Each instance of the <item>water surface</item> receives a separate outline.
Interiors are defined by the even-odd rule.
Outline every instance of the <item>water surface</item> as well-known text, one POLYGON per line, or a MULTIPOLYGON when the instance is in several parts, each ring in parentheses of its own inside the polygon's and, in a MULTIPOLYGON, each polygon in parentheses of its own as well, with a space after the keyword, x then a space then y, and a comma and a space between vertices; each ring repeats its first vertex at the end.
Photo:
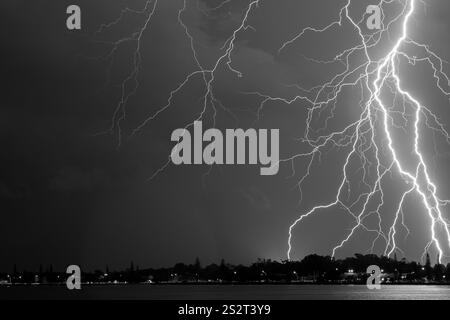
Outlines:
POLYGON ((325 300, 336 299, 351 300, 404 299, 408 300, 417 299, 450 300, 450 286, 416 285, 385 285, 379 290, 369 290, 365 285, 100 285, 84 285, 80 291, 74 290, 70 291, 63 286, 26 286, 0 287, 0 299, 145 299, 162 300, 166 299, 189 300, 203 299, 236 300, 300 300, 316 299, 325 300))

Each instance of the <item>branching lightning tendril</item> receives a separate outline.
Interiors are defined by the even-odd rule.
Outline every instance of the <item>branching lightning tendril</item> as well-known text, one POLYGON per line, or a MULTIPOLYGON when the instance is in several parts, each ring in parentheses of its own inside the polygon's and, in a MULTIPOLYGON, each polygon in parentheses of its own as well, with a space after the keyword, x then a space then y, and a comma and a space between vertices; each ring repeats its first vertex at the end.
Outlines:
MULTIPOLYGON (((333 200, 325 204, 317 205, 300 215, 289 227, 287 258, 291 259, 294 240, 294 228, 307 218, 325 209, 337 206, 349 214, 354 221, 352 228, 332 250, 332 257, 361 229, 374 234, 371 251, 379 240, 384 241, 384 254, 390 256, 397 250, 401 251, 396 242, 399 228, 404 228, 410 234, 405 222, 403 207, 408 198, 416 196, 422 201, 424 213, 429 217, 430 239, 425 248, 425 252, 433 245, 442 259, 450 248, 450 226, 443 210, 450 202, 441 198, 436 184, 432 179, 421 145, 423 125, 434 134, 439 134, 450 145, 450 135, 435 113, 404 87, 404 82, 400 70, 400 63, 417 64, 426 62, 432 69, 436 87, 445 97, 450 98, 450 81, 443 69, 444 61, 427 46, 414 40, 409 33, 409 27, 420 0, 382 0, 377 4, 381 8, 396 2, 402 7, 398 14, 389 19, 383 14, 382 28, 373 33, 364 34, 365 15, 358 22, 350 14, 351 0, 347 0, 340 10, 337 19, 322 27, 308 26, 280 46, 278 54, 282 53, 308 33, 324 33, 349 23, 358 40, 356 45, 342 51, 331 61, 303 57, 312 63, 323 64, 340 64, 345 68, 324 83, 308 90, 296 85, 289 86, 302 92, 291 99, 256 92, 244 92, 260 99, 257 111, 258 120, 266 103, 277 101, 289 104, 300 100, 308 105, 305 132, 300 140, 311 150, 285 158, 279 161, 292 164, 292 177, 296 174, 294 162, 298 159, 307 159, 307 170, 296 182, 302 199, 302 184, 311 176, 313 164, 320 160, 323 151, 332 147, 347 150, 338 189, 333 200), (321 135, 313 134, 325 130, 329 121, 334 117, 337 101, 345 88, 360 88, 361 95, 359 116, 356 121, 346 124, 340 130, 321 135), (387 232, 383 230, 381 209, 385 204, 385 188, 383 184, 388 176, 398 176, 405 186, 394 209, 394 219, 387 232), (392 129, 400 129, 405 131, 408 123, 412 123, 414 164, 412 170, 401 158, 392 129), (356 200, 350 203, 344 196, 350 194, 350 168, 355 159, 361 162, 362 180, 356 200), (394 24, 400 24, 400 33, 392 40, 391 47, 380 57, 376 59, 371 51, 382 42, 382 36, 390 36, 394 24), (313 129, 313 118, 331 106, 330 113, 319 130, 313 129), (383 91, 391 92, 395 101, 401 101, 402 110, 398 110, 384 96, 383 91), (378 228, 371 228, 366 225, 367 218, 374 215, 378 219, 378 228), (410 55, 412 49, 422 52, 421 56, 410 55), (354 62, 359 54, 363 57, 362 61, 354 62), (375 208, 371 209, 372 202, 376 202, 375 208)), ((194 38, 188 27, 183 21, 183 15, 187 8, 188 0, 183 0, 183 5, 178 12, 178 22, 184 33, 189 44, 196 70, 189 74, 171 91, 166 103, 146 118, 132 131, 131 137, 172 106, 172 100, 193 79, 199 77, 203 82, 202 109, 184 128, 191 126, 195 120, 201 120, 210 106, 213 111, 215 124, 216 108, 219 107, 234 116, 233 112, 217 99, 214 93, 215 76, 219 67, 223 66, 238 77, 244 76, 233 64, 232 58, 237 39, 241 32, 252 28, 249 24, 249 17, 265 0, 249 1, 238 23, 221 48, 221 52, 211 66, 206 66, 200 61, 194 38)), ((120 124, 126 117, 126 107, 130 98, 139 88, 138 78, 141 60, 140 46, 144 32, 150 27, 152 18, 158 11, 158 0, 148 0, 142 10, 125 9, 116 20, 102 25, 96 34, 100 33, 119 22, 128 11, 145 16, 144 22, 138 31, 130 36, 111 43, 112 48, 106 58, 113 59, 116 50, 122 42, 135 41, 134 67, 121 85, 121 96, 114 112, 110 131, 119 130, 119 145, 122 139, 120 124)), ((198 4, 199 10, 205 17, 230 4, 231 0, 226 0, 214 7, 205 8, 198 4)), ((169 160, 149 178, 154 178, 171 164, 169 160)))

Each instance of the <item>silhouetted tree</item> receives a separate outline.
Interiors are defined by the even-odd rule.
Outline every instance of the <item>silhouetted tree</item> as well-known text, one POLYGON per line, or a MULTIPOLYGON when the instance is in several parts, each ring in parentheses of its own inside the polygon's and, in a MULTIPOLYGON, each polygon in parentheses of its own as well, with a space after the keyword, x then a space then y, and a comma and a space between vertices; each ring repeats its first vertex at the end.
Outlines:
POLYGON ((427 278, 427 279, 431 280, 432 274, 432 270, 433 272, 431 265, 430 257, 428 252, 427 251, 426 258, 425 270, 425 274, 427 278))
POLYGON ((226 281, 230 281, 231 277, 231 273, 230 270, 225 262, 225 261, 226 260, 222 259, 220 264, 219 271, 219 278, 222 280, 226 281))
POLYGON ((441 281, 443 278, 445 274, 445 266, 439 263, 439 262, 437 263, 436 263, 433 269, 433 272, 434 280, 439 281, 441 281))
POLYGON ((448 282, 450 282, 450 263, 448 263, 446 267, 445 275, 447 283, 448 282))
POLYGON ((201 270, 201 265, 200 261, 198 257, 197 256, 195 260, 194 267, 195 271, 198 272, 201 270))

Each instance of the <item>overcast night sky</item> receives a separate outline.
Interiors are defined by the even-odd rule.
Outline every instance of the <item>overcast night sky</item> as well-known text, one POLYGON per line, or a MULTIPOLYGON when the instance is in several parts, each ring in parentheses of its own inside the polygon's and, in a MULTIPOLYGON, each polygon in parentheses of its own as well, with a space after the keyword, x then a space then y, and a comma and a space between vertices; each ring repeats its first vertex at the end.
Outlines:
MULTIPOLYGON (((184 28, 177 22, 178 11, 183 8, 183 0, 159 0, 154 14, 140 41, 141 62, 137 78, 139 86, 126 105, 126 119, 121 122, 123 141, 119 147, 117 128, 106 134, 121 94, 121 84, 133 68, 133 53, 137 42, 129 41, 119 45, 112 59, 104 59, 113 48, 111 43, 135 33, 145 21, 145 15, 127 12, 118 23, 96 33, 102 24, 117 20, 125 6, 140 11, 145 5, 145 0, 41 1, 3 0, 1 4, 2 91, 0 123, 2 150, 0 176, 0 270, 9 271, 15 263, 20 269, 52 264, 55 269, 78 263, 83 269, 126 267, 132 261, 141 267, 170 266, 177 262, 193 262, 197 256, 204 263, 219 262, 221 258, 234 263, 249 263, 259 258, 286 259, 288 227, 300 215, 314 206, 332 201, 336 194, 347 150, 330 149, 312 167, 312 174, 304 181, 302 200, 296 184, 306 172, 308 159, 295 161, 295 173, 290 163, 282 163, 276 176, 260 176, 258 166, 214 166, 209 174, 206 166, 169 166, 149 182, 151 175, 166 163, 173 145, 169 137, 174 129, 183 127, 197 118, 202 109, 203 78, 195 77, 173 98, 171 106, 130 138, 131 132, 146 118, 165 105, 170 94, 197 67, 184 28), (82 12, 82 30, 73 32, 66 29, 66 7, 71 4, 80 5, 82 12)), ((299 91, 289 83, 309 88, 324 82, 343 68, 340 64, 320 64, 308 59, 331 60, 341 51, 356 44, 359 38, 348 22, 321 34, 308 33, 280 53, 279 48, 306 26, 322 27, 339 17, 339 11, 346 1, 316 0, 261 0, 259 6, 249 14, 248 24, 252 27, 238 33, 232 55, 233 67, 244 74, 239 78, 222 63, 215 72, 214 95, 236 118, 219 106, 216 117, 217 128, 280 128, 280 158, 311 150, 299 141, 304 132, 308 104, 301 99, 291 104, 267 102, 257 122, 257 111, 261 98, 244 92, 256 92, 292 99, 299 91)), ((223 52, 221 48, 240 23, 250 0, 233 0, 208 14, 221 1, 187 0, 187 6, 181 17, 193 37, 200 64, 209 69, 223 52)), ((311 253, 328 255, 354 225, 354 219, 340 208, 319 211, 294 229, 292 258, 300 258, 311 253)), ((450 2, 443 0, 429 0, 419 4, 411 20, 409 33, 414 40, 427 44, 444 59, 450 60, 449 30, 450 2)), ((400 70, 408 89, 439 116, 446 129, 450 127, 450 102, 434 86, 433 73, 426 64, 404 65, 400 70)), ((429 221, 420 201, 412 196, 403 208, 410 235, 399 227, 398 243, 407 259, 418 260, 429 238, 429 221)), ((450 199, 449 145, 426 131, 422 140, 432 176, 443 199, 450 199), (433 144, 440 153, 434 156, 433 144)), ((344 92, 336 106, 336 116, 322 132, 320 118, 315 125, 319 135, 341 127, 360 116, 358 89, 344 92)), ((369 250, 375 235, 359 231, 336 255, 342 257, 369 250)), ((385 230, 392 221, 400 185, 394 176, 386 181, 386 202, 381 212, 386 219, 385 230)), ((367 6, 378 1, 354 1, 349 12, 357 21, 361 18, 367 6)), ((203 118, 204 128, 213 124, 213 109, 209 106, 203 118)), ((378 50, 382 54, 393 44, 386 39, 378 50)), ((383 253, 381 240, 375 247, 375 253, 383 253)), ((394 25, 390 36, 398 38, 398 29, 394 25)), ((399 13, 394 5, 388 17, 399 13)), ((442 211, 449 217, 448 208, 442 211)))

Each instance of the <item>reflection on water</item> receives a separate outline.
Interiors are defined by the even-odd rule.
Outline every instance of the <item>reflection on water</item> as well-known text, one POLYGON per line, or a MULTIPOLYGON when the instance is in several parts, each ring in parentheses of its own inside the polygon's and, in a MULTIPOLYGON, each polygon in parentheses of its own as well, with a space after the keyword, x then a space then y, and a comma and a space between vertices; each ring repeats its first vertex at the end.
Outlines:
POLYGON ((26 286, 0 287, 0 299, 160 299, 172 299, 187 300, 192 299, 257 300, 276 300, 319 299, 323 300, 338 299, 352 300, 357 299, 367 300, 382 299, 419 299, 450 300, 450 286, 414 285, 384 285, 381 290, 369 290, 366 286, 360 285, 118 285, 90 286, 84 285, 80 291, 69 291, 63 286, 26 286))

